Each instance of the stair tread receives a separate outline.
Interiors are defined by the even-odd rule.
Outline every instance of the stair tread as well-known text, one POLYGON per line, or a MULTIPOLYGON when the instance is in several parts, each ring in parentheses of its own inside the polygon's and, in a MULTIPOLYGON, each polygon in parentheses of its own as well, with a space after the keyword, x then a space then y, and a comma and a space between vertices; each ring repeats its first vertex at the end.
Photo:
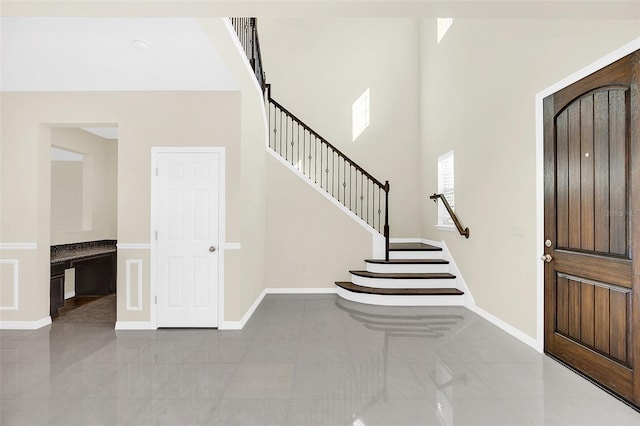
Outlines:
POLYGON ((457 295, 463 295, 464 292, 455 288, 374 288, 362 286, 348 282, 336 282, 335 284, 344 289, 357 293, 406 296, 417 295, 434 296, 457 295))
POLYGON ((417 243, 390 243, 389 248, 390 251, 442 251, 442 248, 427 244, 421 243, 417 243))
POLYGON ((447 273, 381 273, 365 271, 358 270, 358 271, 353 270, 349 273, 359 276, 368 278, 389 279, 453 279, 457 277, 453 274, 447 273))
POLYGON ((391 259, 387 260, 381 259, 367 259, 364 261, 368 263, 379 264, 449 264, 449 261, 442 259, 391 259))

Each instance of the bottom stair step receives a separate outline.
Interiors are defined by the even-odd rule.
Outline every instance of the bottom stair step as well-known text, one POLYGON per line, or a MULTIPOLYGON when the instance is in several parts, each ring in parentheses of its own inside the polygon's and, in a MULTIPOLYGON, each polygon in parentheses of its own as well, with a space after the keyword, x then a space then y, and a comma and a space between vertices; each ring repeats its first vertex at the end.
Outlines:
POLYGON ((337 286, 355 293, 372 294, 394 296, 457 296, 464 295, 464 292, 455 288, 374 288, 362 286, 348 282, 335 282, 337 286))

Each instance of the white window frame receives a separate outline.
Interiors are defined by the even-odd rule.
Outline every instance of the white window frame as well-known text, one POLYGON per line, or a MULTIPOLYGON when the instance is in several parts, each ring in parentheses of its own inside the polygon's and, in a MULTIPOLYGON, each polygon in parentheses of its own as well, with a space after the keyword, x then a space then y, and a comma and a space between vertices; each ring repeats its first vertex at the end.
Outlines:
MULTIPOLYGON (((438 194, 444 194, 453 211, 455 211, 455 198, 454 194, 455 182, 454 151, 452 150, 438 157, 438 194)), ((455 224, 444 206, 442 200, 438 200, 438 220, 435 226, 438 230, 455 231, 456 229, 455 224)))

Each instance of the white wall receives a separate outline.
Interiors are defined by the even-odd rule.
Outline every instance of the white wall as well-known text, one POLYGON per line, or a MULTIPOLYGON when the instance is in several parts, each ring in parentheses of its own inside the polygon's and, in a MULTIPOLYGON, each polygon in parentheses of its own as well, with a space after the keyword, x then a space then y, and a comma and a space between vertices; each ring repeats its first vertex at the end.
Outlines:
POLYGON ((460 219, 472 232, 468 240, 455 233, 435 230, 437 208, 431 201, 422 200, 422 236, 434 240, 445 240, 479 307, 531 336, 536 337, 536 269, 542 247, 536 247, 536 195, 535 94, 628 42, 640 35, 640 20, 475 20, 455 19, 453 25, 440 44, 436 44, 435 18, 422 21, 421 38, 421 163, 423 194, 437 186, 437 156, 453 149, 455 153, 455 207, 460 219))
POLYGON ((390 220, 392 237, 418 237, 420 229, 420 199, 424 194, 417 193, 416 186, 419 179, 419 27, 416 19, 374 19, 308 18, 288 19, 260 18, 258 25, 264 68, 275 99, 380 181, 390 180, 390 220), (368 87, 370 91, 370 125, 356 141, 352 141, 352 105, 368 87))

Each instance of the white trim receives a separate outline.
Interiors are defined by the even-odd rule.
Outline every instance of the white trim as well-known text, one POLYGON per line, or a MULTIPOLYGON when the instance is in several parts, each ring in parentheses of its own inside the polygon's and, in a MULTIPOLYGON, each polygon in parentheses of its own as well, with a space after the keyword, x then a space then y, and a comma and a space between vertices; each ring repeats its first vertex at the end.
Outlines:
POLYGON ((475 300, 464 278, 462 273, 458 267, 445 241, 443 240, 440 245, 443 250, 444 258, 449 261, 449 272, 456 276, 455 282, 456 281, 458 288, 464 292, 465 306, 475 306, 475 300))
POLYGON ((0 243, 0 250, 36 250, 37 248, 37 243, 0 243))
POLYGON ((336 290, 335 285, 334 287, 320 288, 269 288, 265 289, 266 294, 335 294, 336 290))
POLYGON ((243 328, 249 320, 264 298, 267 292, 265 288, 244 315, 240 321, 221 321, 218 326, 219 330, 239 330, 243 328))
MULTIPOLYGON (((150 273, 149 292, 150 314, 150 324, 153 329, 157 328, 157 312, 155 298, 157 294, 156 277, 156 258, 157 242, 155 238, 155 232, 157 228, 157 181, 158 177, 155 172, 158 166, 158 155, 162 153, 217 153, 219 157, 218 171, 219 187, 218 221, 219 239, 218 245, 222 247, 226 246, 225 237, 225 196, 226 156, 224 147, 151 147, 151 188, 150 201, 151 205, 150 236, 151 245, 150 252, 150 273)), ((224 250, 219 250, 218 282, 218 316, 217 320, 218 328, 224 321, 224 250)))
POLYGON ((117 243, 116 245, 117 249, 126 250, 132 249, 145 250, 150 250, 151 248, 151 243, 117 243))
POLYGON ((542 353, 542 350, 538 349, 537 340, 495 316, 486 311, 474 304, 473 306, 465 306, 470 310, 477 314, 486 320, 490 322, 521 341, 542 353))
POLYGON ((456 275, 456 282, 459 289, 465 292, 464 298, 465 300, 464 306, 500 328, 514 337, 533 348, 539 352, 543 352, 543 347, 539 345, 537 339, 534 339, 525 333, 491 314, 477 306, 472 294, 466 282, 444 240, 440 242, 419 238, 396 238, 389 241, 398 243, 419 242, 443 248, 443 258, 449 261, 450 273, 456 275))
POLYGON ((431 240, 427 240, 422 238, 390 238, 390 243, 423 243, 433 245, 439 247, 440 247, 439 243, 436 242, 431 240))
POLYGON ((450 295, 438 296, 401 296, 397 295, 393 296, 385 295, 360 293, 352 292, 342 288, 336 289, 338 295, 343 298, 355 302, 380 306, 464 306, 464 301, 463 296, 450 295))
MULTIPOLYGON (((244 65, 247 72, 251 75, 251 79, 258 94, 262 97, 262 90, 258 82, 253 69, 250 64, 244 48, 241 43, 233 26, 229 18, 222 18, 223 24, 229 35, 232 42, 236 48, 240 58, 244 65)), ((265 113, 265 129, 269 128, 268 127, 265 113)), ((266 113, 266 110, 263 106, 263 109, 266 113)), ((267 145, 268 143, 268 137, 267 138, 267 145)), ((266 135, 268 136, 268 130, 266 135)), ((264 102, 261 103, 264 105, 264 102)))
POLYGON ((64 296, 65 300, 75 297, 75 290, 71 290, 73 291, 66 292, 64 296))
POLYGON ((440 231, 444 231, 453 232, 457 231, 457 229, 455 226, 451 225, 434 225, 435 228, 440 231))
POLYGON ((291 164, 271 148, 267 146, 266 151, 279 162, 290 170, 304 182, 342 211, 373 235, 380 235, 380 233, 374 229, 362 219, 355 214, 336 199, 302 173, 302 172, 291 164))
POLYGON ((640 49, 640 38, 637 38, 616 50, 567 77, 541 91, 535 95, 536 166, 536 245, 538 252, 535 257, 537 277, 537 298, 536 343, 534 347, 541 353, 544 348, 544 264, 538 259, 542 254, 542 247, 544 247, 544 164, 543 160, 544 152, 544 132, 543 99, 626 56, 640 49))
POLYGON ((219 325, 218 329, 221 330, 242 330, 246 322, 238 321, 222 321, 219 325))
POLYGON ((142 259, 126 259, 126 271, 125 275, 126 279, 126 311, 142 311, 142 287, 143 283, 142 278, 142 259), (131 289, 131 265, 137 265, 137 300, 137 305, 133 306, 131 303, 132 296, 131 289))
POLYGON ((554 84, 536 94, 536 102, 539 98, 540 106, 544 98, 561 90, 599 70, 628 55, 639 49, 640 49, 640 37, 623 46, 610 53, 554 84))
POLYGON ((338 290, 335 288, 266 288, 262 292, 243 316, 240 321, 221 321, 218 328, 221 330, 242 330, 252 316, 264 298, 268 294, 335 294, 338 290))
POLYGON ((51 324, 51 316, 46 317, 36 321, 0 321, 0 329, 5 330, 36 330, 51 324))
POLYGON ((149 321, 116 321, 115 326, 115 330, 153 330, 157 328, 151 325, 153 324, 149 321))
POLYGON ((226 243, 222 245, 222 249, 225 250, 240 250, 241 248, 241 243, 226 243))
POLYGON ((0 310, 11 311, 17 311, 19 308, 19 260, 15 259, 0 259, 0 264, 4 264, 13 265, 13 304, 6 306, 0 306, 0 310))

